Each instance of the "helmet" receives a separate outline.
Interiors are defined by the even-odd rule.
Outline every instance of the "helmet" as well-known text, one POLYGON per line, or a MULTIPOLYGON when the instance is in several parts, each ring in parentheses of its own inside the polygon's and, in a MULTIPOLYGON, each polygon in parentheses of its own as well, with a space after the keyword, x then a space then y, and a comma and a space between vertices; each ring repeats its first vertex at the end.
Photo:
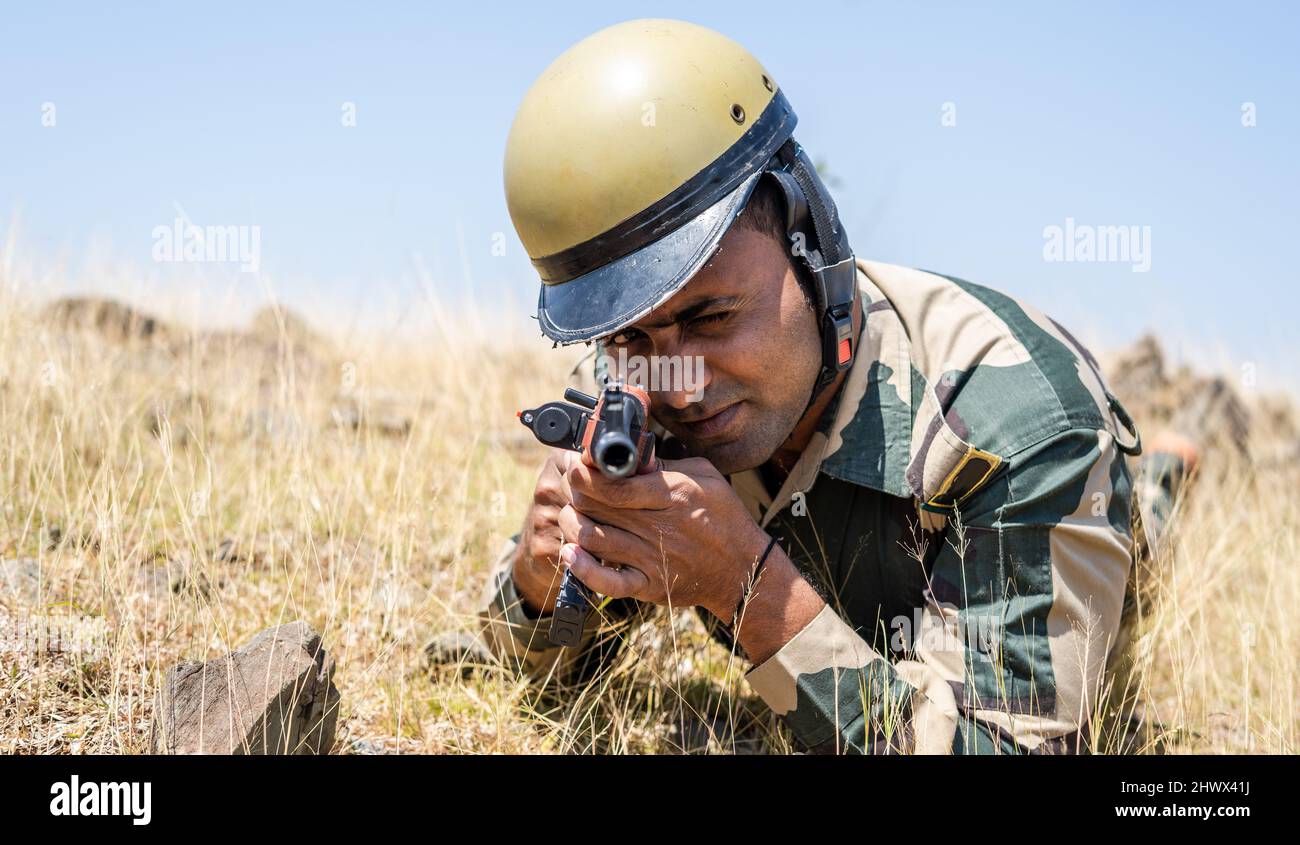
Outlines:
POLYGON ((771 74, 742 46, 712 30, 681 21, 650 19, 617 24, 587 37, 555 60, 534 83, 518 108, 507 142, 504 170, 506 198, 513 224, 542 280, 537 314, 543 334, 558 343, 588 342, 612 334, 647 314, 675 294, 708 260, 762 178, 775 178, 784 197, 793 251, 810 271, 822 319, 824 369, 819 383, 848 367, 853 355, 850 311, 856 288, 852 256, 828 192, 792 136, 797 118, 771 74))

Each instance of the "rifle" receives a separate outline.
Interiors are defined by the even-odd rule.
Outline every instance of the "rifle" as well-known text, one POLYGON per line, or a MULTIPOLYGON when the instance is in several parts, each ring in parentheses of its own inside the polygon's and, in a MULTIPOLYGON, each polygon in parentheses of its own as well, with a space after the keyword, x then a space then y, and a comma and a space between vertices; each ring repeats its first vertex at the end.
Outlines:
MULTIPOLYGON (((520 411, 517 416, 542 444, 581 453, 583 461, 611 479, 623 478, 649 470, 653 460, 655 437, 648 429, 650 401, 647 393, 639 387, 615 381, 606 386, 598 399, 571 388, 565 390, 564 401, 547 402, 537 408, 520 411)), ((548 634, 549 641, 556 646, 575 646, 579 641, 592 601, 592 591, 566 569, 561 584, 548 634)))

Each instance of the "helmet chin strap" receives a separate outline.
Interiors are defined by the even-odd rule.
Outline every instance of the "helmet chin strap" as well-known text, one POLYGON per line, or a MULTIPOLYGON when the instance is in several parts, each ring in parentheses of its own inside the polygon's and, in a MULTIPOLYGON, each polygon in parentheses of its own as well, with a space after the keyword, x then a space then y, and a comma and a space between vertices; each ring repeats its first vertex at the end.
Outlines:
POLYGON ((821 366, 804 410, 796 424, 797 428, 824 390, 853 365, 858 341, 853 332, 852 305, 858 295, 854 257, 830 195, 801 147, 791 138, 780 149, 770 162, 764 176, 775 180, 785 198, 786 230, 793 254, 811 276, 816 297, 821 347, 821 366))
MULTIPOLYGON (((814 405, 826 388, 833 384, 838 372, 828 372, 828 368, 823 363, 812 389, 808 400, 792 428, 781 442, 782 446, 789 441, 812 409, 814 405)), ((854 337, 851 345, 856 349, 858 338, 854 337)))

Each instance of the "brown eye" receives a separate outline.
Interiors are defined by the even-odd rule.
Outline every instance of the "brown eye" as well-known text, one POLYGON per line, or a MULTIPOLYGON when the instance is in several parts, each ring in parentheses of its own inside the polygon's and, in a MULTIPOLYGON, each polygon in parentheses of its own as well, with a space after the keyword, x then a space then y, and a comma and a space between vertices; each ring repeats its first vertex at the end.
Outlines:
POLYGON ((627 345, 640 337, 640 332, 633 330, 628 330, 615 334, 609 338, 608 343, 615 345, 627 345))
POLYGON ((699 317, 692 321, 693 325, 698 326, 706 326, 720 323, 730 316, 730 312, 723 311, 710 314, 699 317))

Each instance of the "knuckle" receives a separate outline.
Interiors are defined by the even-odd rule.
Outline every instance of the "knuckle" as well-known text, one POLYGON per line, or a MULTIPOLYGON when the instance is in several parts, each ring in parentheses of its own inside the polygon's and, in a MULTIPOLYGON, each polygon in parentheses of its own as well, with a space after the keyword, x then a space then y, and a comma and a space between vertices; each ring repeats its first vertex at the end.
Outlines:
POLYGON ((621 507, 626 506, 631 499, 629 488, 627 484, 622 484, 614 483, 607 486, 607 498, 610 504, 616 506, 621 507))
POLYGON ((529 545, 528 557, 536 564, 554 565, 558 558, 559 544, 548 540, 539 540, 529 545))
POLYGON ((558 448, 552 448, 547 461, 547 469, 550 474, 558 477, 562 475, 570 468, 572 454, 570 451, 558 448))
POLYGON ((532 539, 541 539, 554 536, 559 532, 559 524, 557 519, 550 519, 540 516, 533 521, 530 533, 532 539))
POLYGON ((580 511, 585 511, 590 510, 595 500, 588 494, 579 490, 574 490, 572 497, 572 507, 580 511))
POLYGON ((578 544, 584 547, 594 547, 603 545, 605 537, 604 533, 596 524, 589 521, 580 521, 577 526, 577 530, 575 534, 578 544))

